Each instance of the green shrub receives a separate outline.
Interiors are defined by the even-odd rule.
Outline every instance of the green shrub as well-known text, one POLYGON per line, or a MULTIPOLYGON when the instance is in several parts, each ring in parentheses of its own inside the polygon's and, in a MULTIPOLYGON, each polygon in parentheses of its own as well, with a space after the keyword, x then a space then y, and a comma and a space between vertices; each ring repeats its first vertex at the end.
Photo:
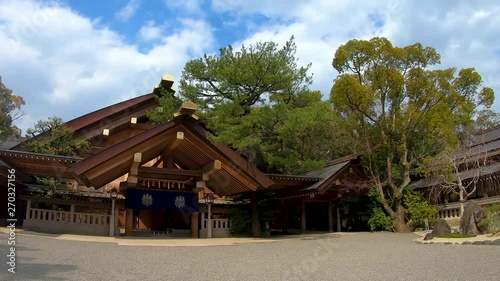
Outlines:
POLYGON ((251 232, 251 214, 249 209, 242 206, 241 207, 231 208, 228 215, 230 222, 230 233, 234 235, 249 235, 251 232))
POLYGON ((486 208, 486 218, 481 221, 480 225, 486 227, 488 232, 491 233, 495 234, 500 233, 500 204, 494 204, 486 208))
POLYGON ((370 230, 373 231, 392 231, 392 218, 384 213, 383 209, 379 207, 375 207, 372 209, 372 213, 368 221, 368 225, 370 226, 370 230))
POLYGON ((418 192, 412 191, 408 191, 404 193, 403 201, 406 211, 406 215, 408 219, 410 226, 414 228, 421 228, 425 227, 425 220, 427 219, 431 225, 436 221, 438 210, 433 206, 429 205, 427 201, 424 198, 423 194, 418 192))

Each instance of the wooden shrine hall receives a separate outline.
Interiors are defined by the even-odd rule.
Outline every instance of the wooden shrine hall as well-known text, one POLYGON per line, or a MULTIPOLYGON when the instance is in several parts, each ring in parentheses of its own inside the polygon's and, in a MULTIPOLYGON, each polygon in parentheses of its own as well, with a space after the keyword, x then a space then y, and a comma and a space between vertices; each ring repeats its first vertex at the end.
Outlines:
MULTIPOLYGON (((323 169, 298 176, 288 175, 264 174, 245 158, 229 147, 213 143, 210 139, 210 134, 195 114, 198 106, 186 101, 171 120, 158 126, 147 119, 147 112, 159 107, 155 92, 132 99, 104 108, 67 122, 67 126, 74 131, 74 138, 88 140, 92 145, 91 152, 77 157, 71 157, 43 154, 30 152, 25 143, 0 150, 1 178, 6 177, 6 169, 15 169, 17 174, 18 199, 22 201, 24 211, 19 214, 24 228, 37 231, 108 235, 134 235, 157 233, 172 235, 198 237, 221 237, 229 235, 230 222, 227 217, 213 215, 210 207, 224 206, 220 210, 231 208, 230 197, 242 194, 251 194, 252 223, 256 236, 260 227, 257 201, 259 194, 266 193, 273 194, 280 214, 279 223, 286 229, 288 206, 301 206, 301 230, 306 231, 306 204, 327 203, 328 221, 328 231, 334 231, 334 222, 340 223, 339 213, 333 215, 333 206, 340 198, 362 194, 370 188, 359 155, 353 155, 332 161, 323 169), (64 187, 54 194, 48 192, 37 182, 36 177, 48 177, 56 179, 64 187)), ((163 87, 173 93, 173 76, 165 75, 156 89, 163 87)), ((8 187, 0 186, 5 192, 8 187)))

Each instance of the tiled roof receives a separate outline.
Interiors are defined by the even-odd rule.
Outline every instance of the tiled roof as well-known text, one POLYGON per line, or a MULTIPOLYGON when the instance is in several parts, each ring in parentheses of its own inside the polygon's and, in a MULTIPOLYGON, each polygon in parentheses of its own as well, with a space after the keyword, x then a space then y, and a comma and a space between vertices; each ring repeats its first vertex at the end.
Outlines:
MULTIPOLYGON (((474 169, 466 170, 458 174, 458 175, 462 181, 467 181, 475 177, 480 177, 478 178, 489 176, 494 174, 500 172, 500 163, 494 163, 494 164, 487 166, 474 169)), ((429 187, 436 186, 446 183, 442 178, 426 178, 412 183, 407 187, 414 189, 419 189, 429 187)), ((457 177, 454 173, 449 181, 452 182, 456 181, 457 177)))

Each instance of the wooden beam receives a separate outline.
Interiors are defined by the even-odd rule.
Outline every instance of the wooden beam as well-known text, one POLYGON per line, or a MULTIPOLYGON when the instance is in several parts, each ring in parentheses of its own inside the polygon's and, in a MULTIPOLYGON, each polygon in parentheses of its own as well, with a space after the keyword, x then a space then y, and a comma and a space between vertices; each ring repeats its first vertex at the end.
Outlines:
POLYGON ((193 192, 200 192, 204 190, 207 186, 206 187, 206 182, 204 181, 198 181, 196 182, 196 186, 193 190, 193 192))
POLYGON ((171 152, 167 154, 162 158, 165 158, 163 167, 166 168, 170 169, 174 169, 175 165, 174 161, 174 157, 173 152, 171 152))
POLYGON ((139 175, 149 174, 164 175, 188 176, 193 177, 202 177, 202 172, 200 171, 194 170, 190 170, 172 169, 168 168, 148 167, 139 167, 138 170, 139 175))
POLYGON ((188 102, 183 102, 179 109, 179 113, 182 114, 193 115, 197 110, 197 105, 194 103, 190 101, 186 101, 188 102))
POLYGON ((163 158, 161 155, 157 160, 152 166, 153 167, 157 167, 163 162, 163 158))
POLYGON ((142 161, 142 153, 135 153, 134 156, 134 160, 131 166, 127 180, 128 183, 138 183, 138 170, 140 165, 142 161))
POLYGON ((209 175, 217 170, 219 170, 222 168, 222 164, 220 160, 215 160, 213 161, 200 169, 200 170, 202 174, 202 180, 206 181, 209 180, 209 175))
POLYGON ((257 190, 257 186, 240 173, 239 172, 234 170, 231 166, 224 164, 222 164, 222 169, 223 169, 234 177, 252 190, 254 191, 257 190))
POLYGON ((180 144, 183 139, 184 141, 184 132, 180 131, 178 131, 176 135, 176 138, 171 141, 168 145, 168 151, 170 152, 176 149, 179 144, 180 144))
POLYGON ((169 74, 166 74, 162 76, 161 81, 160 83, 163 88, 169 90, 167 89, 171 89, 175 80, 175 78, 174 76, 169 74))

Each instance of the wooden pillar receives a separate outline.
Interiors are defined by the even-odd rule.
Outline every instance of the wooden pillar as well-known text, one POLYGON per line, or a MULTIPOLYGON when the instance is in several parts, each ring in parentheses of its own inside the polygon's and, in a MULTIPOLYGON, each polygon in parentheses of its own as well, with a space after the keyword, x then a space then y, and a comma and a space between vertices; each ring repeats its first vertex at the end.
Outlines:
POLYGON ((198 222, 199 218, 199 212, 193 212, 191 215, 191 237, 194 238, 199 238, 199 226, 198 222))
POLYGON ((336 209, 337 225, 337 232, 341 232, 341 224, 340 209, 338 203, 336 209))
POLYGON ((306 233, 306 216, 305 201, 302 201, 301 204, 301 233, 306 233))
POLYGON ((125 234, 126 236, 130 236, 132 235, 133 217, 133 209, 126 209, 126 215, 125 230, 125 234))
POLYGON ((207 228, 205 226, 205 218, 206 220, 205 212, 201 212, 201 217, 200 215, 201 219, 200 218, 201 227, 199 228, 203 229, 207 228))
POLYGON ((114 198, 110 200, 112 200, 111 213, 109 220, 109 236, 112 237, 114 236, 115 230, 115 224, 114 226, 115 218, 115 214, 116 216, 115 209, 115 200, 114 198))
POLYGON ((334 228, 333 223, 333 209, 332 202, 330 199, 328 202, 328 218, 329 232, 333 232, 334 228))
POLYGON ((119 209, 117 206, 115 209, 114 224, 115 236, 120 236, 120 229, 118 228, 119 222, 119 209))
POLYGON ((259 217, 258 210, 257 194, 254 192, 253 194, 252 192, 251 203, 252 229, 253 237, 261 237, 261 230, 259 217))
POLYGON ((76 205, 72 204, 70 206, 70 223, 73 223, 74 219, 75 206, 76 205))
POLYGON ((285 202, 283 202, 283 206, 282 206, 284 214, 283 230, 282 228, 283 233, 287 233, 288 231, 287 226, 288 228, 288 215, 289 217, 288 210, 288 204, 285 202))
POLYGON ((27 208, 26 219, 31 219, 31 200, 27 200, 27 208))

